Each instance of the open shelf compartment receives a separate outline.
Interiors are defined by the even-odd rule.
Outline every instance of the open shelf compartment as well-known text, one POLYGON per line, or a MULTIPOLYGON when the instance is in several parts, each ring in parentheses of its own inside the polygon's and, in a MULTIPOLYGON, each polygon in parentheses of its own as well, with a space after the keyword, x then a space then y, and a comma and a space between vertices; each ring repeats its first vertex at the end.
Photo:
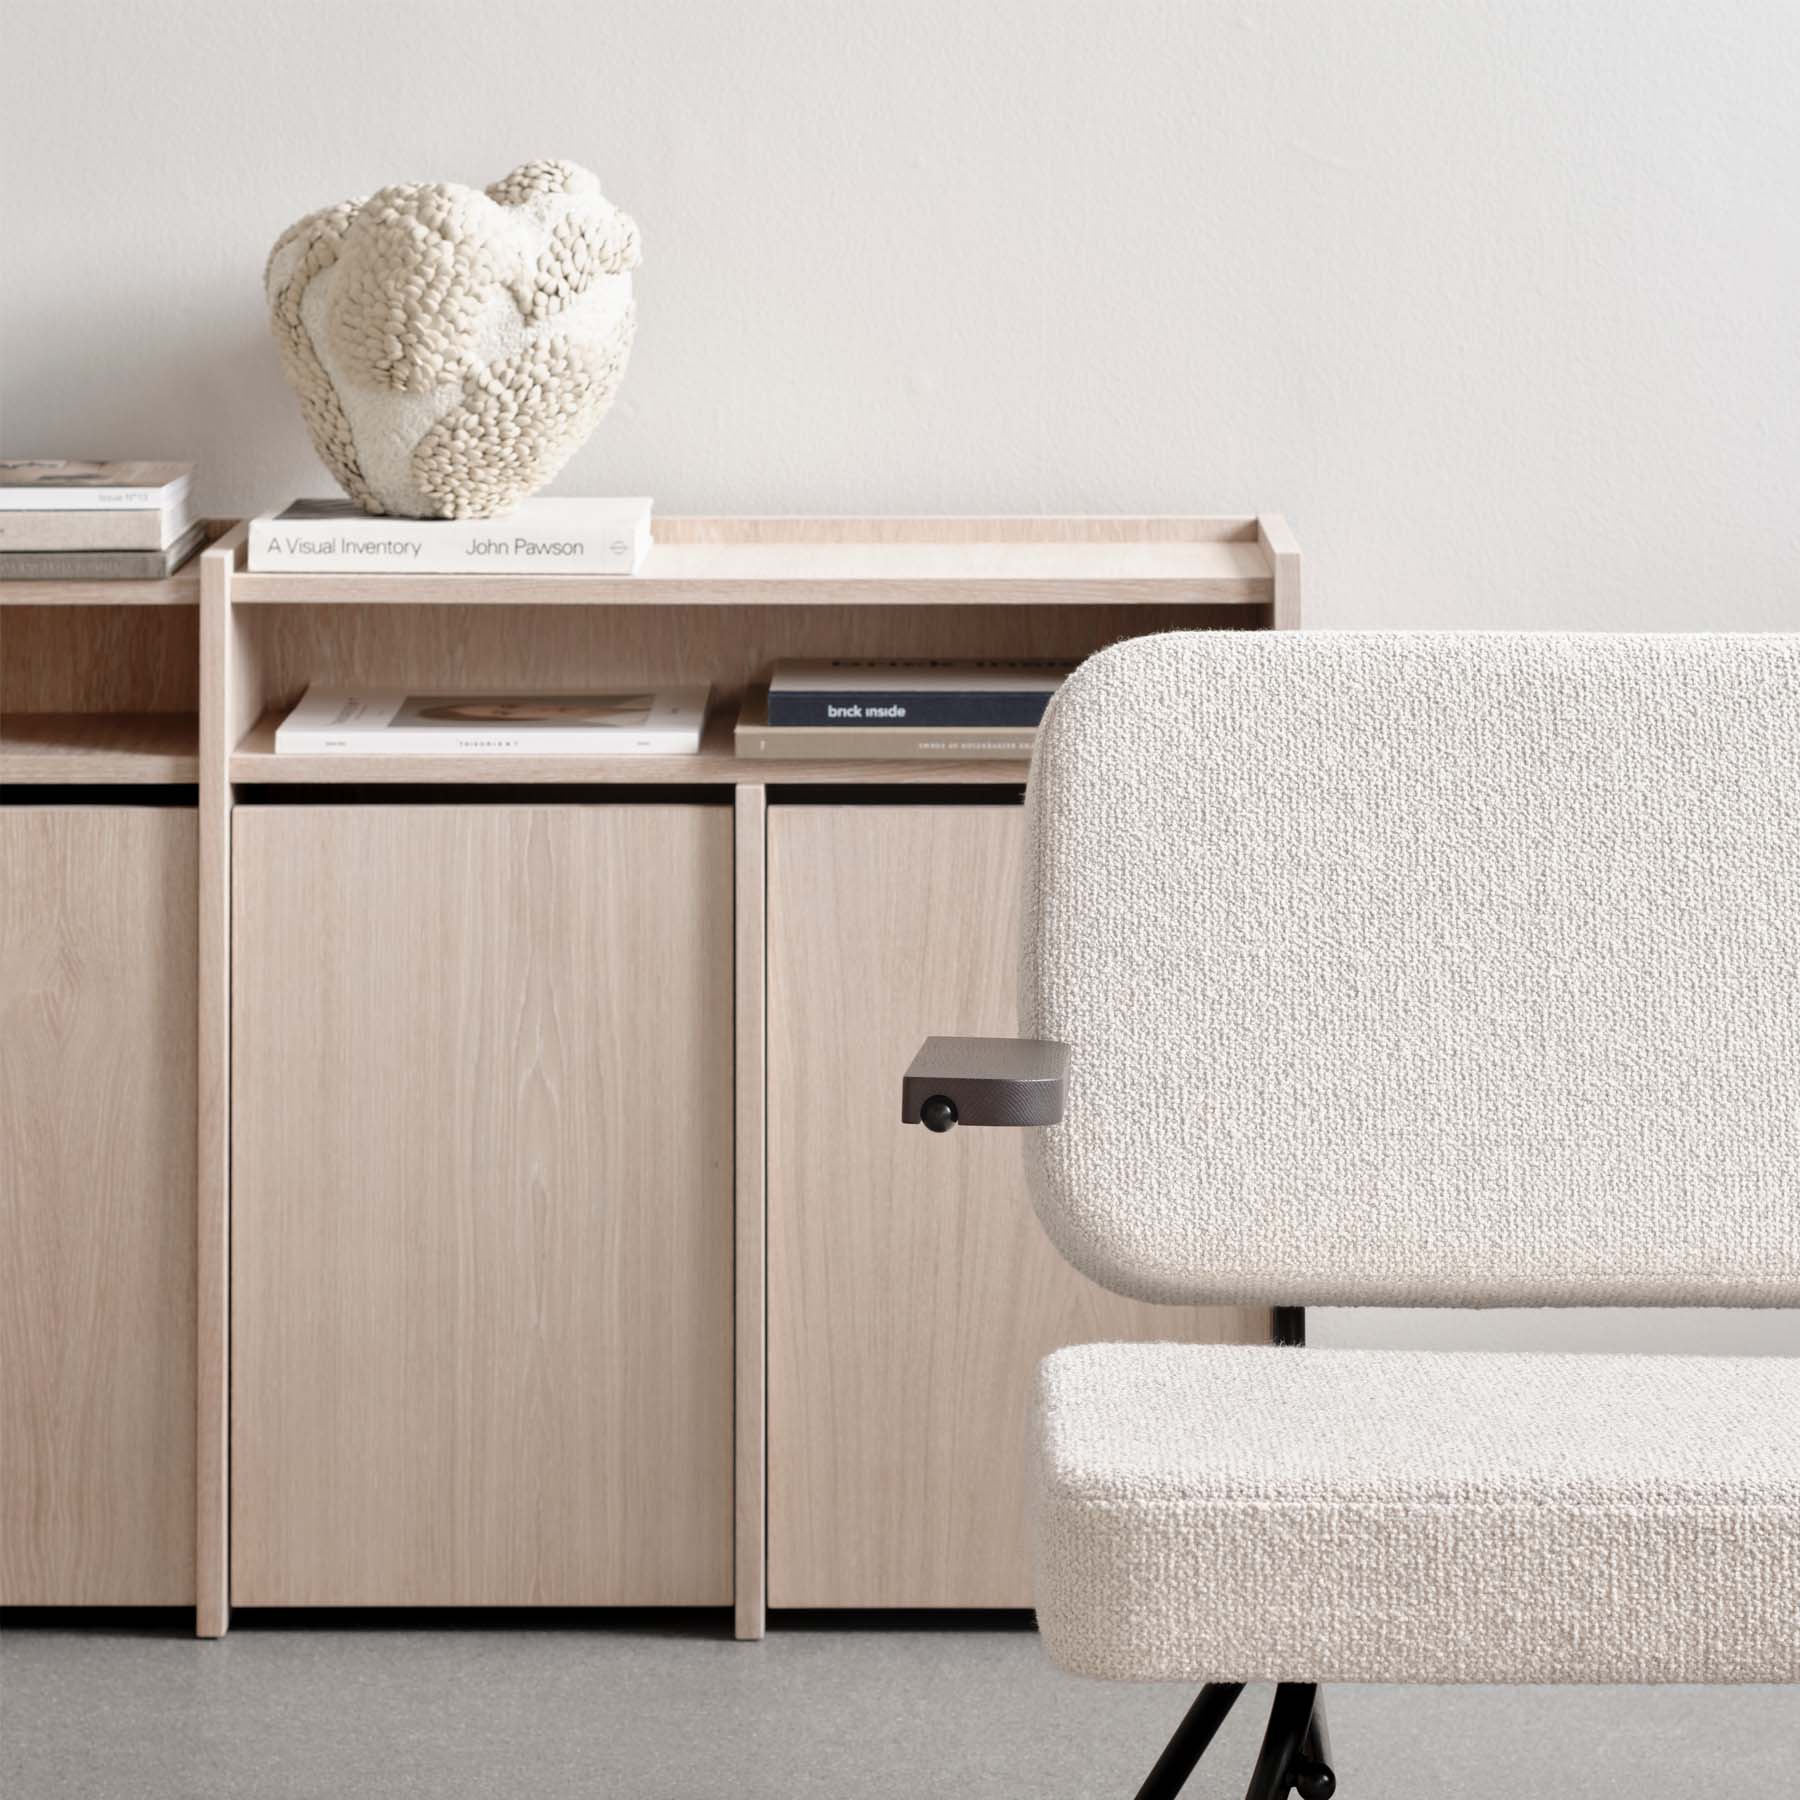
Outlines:
POLYGON ((0 582, 0 787, 11 790, 56 786, 188 785, 198 782, 199 640, 199 557, 167 582, 0 582))
POLYGON ((209 581, 223 585, 227 650, 222 743, 228 779, 235 784, 1020 785, 1027 760, 739 757, 731 733, 745 696, 780 659, 1081 659, 1121 639, 1180 628, 1265 628, 1298 605, 1298 559, 1279 517, 1008 518, 661 518, 646 566, 637 576, 259 574, 246 570, 243 527, 208 554, 209 581), (713 698, 699 753, 680 757, 276 755, 275 727, 313 683, 340 687, 471 691, 708 685, 713 698))
POLYGON ((284 711, 268 711, 245 737, 230 760, 230 779, 239 784, 444 784, 662 784, 725 785, 742 783, 835 784, 1023 784, 1028 766, 1025 760, 873 759, 771 759, 740 757, 734 751, 735 704, 714 701, 697 754, 666 756, 497 755, 489 756, 275 754, 275 732, 284 711))
POLYGON ((194 783, 198 779, 198 726, 194 713, 10 713, 0 719, 0 785, 117 785, 194 783))

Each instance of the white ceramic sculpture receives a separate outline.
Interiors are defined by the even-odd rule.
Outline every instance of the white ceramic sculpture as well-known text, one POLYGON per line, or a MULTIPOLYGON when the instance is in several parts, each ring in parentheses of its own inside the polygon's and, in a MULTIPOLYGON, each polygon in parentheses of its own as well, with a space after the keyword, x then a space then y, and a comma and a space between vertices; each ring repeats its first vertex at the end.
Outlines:
POLYGON ((623 375, 636 326, 630 274, 640 261, 637 225, 605 199, 593 174, 568 162, 525 163, 484 192, 453 184, 400 185, 308 215, 281 235, 264 271, 272 327, 316 450, 349 495, 369 512, 412 517, 486 517, 502 512, 555 476, 605 413, 623 375))

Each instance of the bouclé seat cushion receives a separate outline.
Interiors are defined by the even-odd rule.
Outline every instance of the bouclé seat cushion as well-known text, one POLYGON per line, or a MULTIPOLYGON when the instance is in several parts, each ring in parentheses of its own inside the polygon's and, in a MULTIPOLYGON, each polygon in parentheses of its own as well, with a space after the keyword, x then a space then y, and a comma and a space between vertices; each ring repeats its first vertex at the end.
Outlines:
POLYGON ((1790 1682, 1800 1680, 1800 1360, 1772 1358, 1401 1352, 1166 1344, 1096 1344, 1057 1351, 1041 1366, 1035 1430, 1036 1609, 1050 1655, 1072 1673, 1122 1679, 1484 1683, 1790 1682))

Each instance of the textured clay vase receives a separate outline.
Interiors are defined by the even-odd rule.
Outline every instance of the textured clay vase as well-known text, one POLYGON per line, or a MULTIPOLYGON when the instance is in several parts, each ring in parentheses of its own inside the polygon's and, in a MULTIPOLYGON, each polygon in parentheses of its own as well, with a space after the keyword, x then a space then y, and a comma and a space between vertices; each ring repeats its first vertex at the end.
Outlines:
POLYGON ((454 184, 400 185, 311 214, 281 234, 264 272, 272 328, 316 450, 348 494, 368 512, 410 517, 484 517, 502 513, 554 477, 599 422, 623 377, 635 327, 631 274, 640 261, 637 226, 604 198, 592 173, 566 162, 532 162, 481 192, 454 184))

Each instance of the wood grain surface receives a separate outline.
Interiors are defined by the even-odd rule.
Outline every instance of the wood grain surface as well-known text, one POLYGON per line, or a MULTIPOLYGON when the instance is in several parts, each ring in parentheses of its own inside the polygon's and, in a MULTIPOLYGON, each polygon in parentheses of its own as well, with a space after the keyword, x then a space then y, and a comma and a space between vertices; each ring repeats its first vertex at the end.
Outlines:
POLYGON ((230 1344, 230 1284, 231 834, 234 798, 228 774, 229 751, 252 710, 230 620, 228 576, 247 533, 241 523, 201 554, 200 562, 199 951, 196 1244, 197 1295, 195 1544, 196 1548, 196 1635, 221 1637, 229 1626, 230 1344))
POLYGON ((109 605, 92 607, 15 606, 0 614, 0 713, 194 713, 199 689, 199 637, 197 608, 163 609, 109 605))
POLYGON ((310 684, 456 688, 705 683, 734 699, 777 658, 1079 658, 1107 644, 1151 630, 1262 626, 1269 615, 1265 606, 1097 605, 1077 608, 809 606, 782 605, 765 592, 732 609, 669 604, 501 607, 467 603, 460 585, 444 582, 431 605, 234 606, 233 630, 243 639, 259 690, 257 712, 288 709, 310 684))
POLYGON ((732 1598, 732 814, 725 806, 238 808, 234 823, 232 1365, 232 1600, 234 1605, 729 1604, 732 1598))
POLYGON ((901 1074, 926 1034, 1008 1035, 1016 1031, 1014 962, 1023 814, 1017 807, 803 806, 771 808, 769 827, 769 1604, 778 1607, 1026 1607, 1032 1600, 1024 1505, 1027 1408, 1037 1361, 1067 1342, 1166 1338, 1264 1341, 1266 1312, 1146 1307, 1106 1293, 1062 1261, 1038 1227, 1025 1190, 1019 1133, 995 1129, 933 1134, 899 1124, 901 1074))
POLYGON ((0 1604, 187 1605, 194 1599, 195 814, 191 808, 15 807, 0 809, 0 1430, 0 1604))
POLYGON ((148 785, 198 781, 197 718, 193 713, 12 713, 0 718, 0 785, 148 785))
POLYGON ((735 791, 735 924, 734 928, 735 1158, 734 1310, 735 1316, 734 1630, 738 1639, 760 1639, 766 1628, 766 844, 767 798, 763 788, 746 784, 735 791))
POLYGON ((1065 605, 1269 602, 1273 575, 1255 518, 1056 518, 1014 517, 664 518, 655 522, 655 545, 635 576, 482 575, 476 576, 244 573, 233 578, 234 600, 244 604, 346 601, 364 605, 432 603, 452 585, 459 600, 494 605, 558 606, 735 605, 764 596, 792 605, 1028 605, 1038 609, 1065 605))

